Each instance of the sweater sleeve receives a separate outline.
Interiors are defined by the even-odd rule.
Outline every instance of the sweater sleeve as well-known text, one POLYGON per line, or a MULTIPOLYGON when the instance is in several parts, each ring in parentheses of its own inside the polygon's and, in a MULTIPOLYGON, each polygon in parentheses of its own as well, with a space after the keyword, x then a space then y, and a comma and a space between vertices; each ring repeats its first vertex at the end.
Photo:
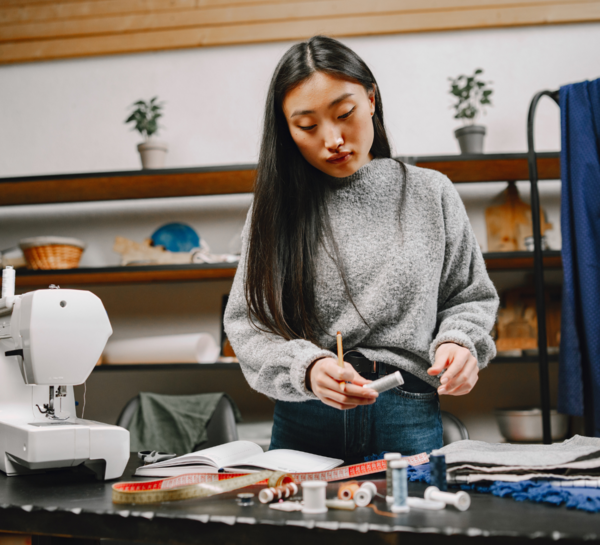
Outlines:
POLYGON ((251 207, 242 234, 242 244, 241 257, 229 297, 224 317, 224 325, 227 336, 238 358, 245 377, 251 387, 257 391, 273 398, 285 401, 304 401, 318 398, 306 388, 305 381, 306 370, 313 361, 322 357, 337 357, 331 351, 323 349, 304 339, 287 340, 277 335, 260 331, 250 323, 248 306, 245 295, 245 284, 249 227, 252 209, 251 207))
POLYGON ((442 206, 445 234, 445 252, 438 293, 437 333, 430 347, 430 361, 434 362, 436 349, 443 343, 452 342, 463 346, 469 350, 477 360, 480 368, 486 367, 489 362, 496 354, 495 343, 489 334, 495 322, 499 301, 498 295, 488 275, 482 255, 460 196, 449 179, 445 178, 442 193, 442 206))

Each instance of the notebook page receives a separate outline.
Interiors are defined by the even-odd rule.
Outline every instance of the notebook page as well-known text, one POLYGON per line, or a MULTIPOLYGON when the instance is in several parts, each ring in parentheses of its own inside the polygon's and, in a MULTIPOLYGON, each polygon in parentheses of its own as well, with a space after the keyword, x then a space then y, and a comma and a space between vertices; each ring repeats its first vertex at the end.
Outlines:
POLYGON ((205 464, 210 465, 218 469, 234 464, 245 462, 245 460, 263 452, 261 447, 254 443, 249 441, 234 441, 229 443, 224 444, 183 455, 179 457, 148 465, 144 467, 150 468, 171 467, 183 465, 205 464))
POLYGON ((245 467, 252 466, 279 471, 295 473, 313 472, 324 471, 335 468, 343 463, 343 460, 326 457, 294 450, 282 449, 278 449, 255 455, 251 458, 246 459, 236 465, 245 467))

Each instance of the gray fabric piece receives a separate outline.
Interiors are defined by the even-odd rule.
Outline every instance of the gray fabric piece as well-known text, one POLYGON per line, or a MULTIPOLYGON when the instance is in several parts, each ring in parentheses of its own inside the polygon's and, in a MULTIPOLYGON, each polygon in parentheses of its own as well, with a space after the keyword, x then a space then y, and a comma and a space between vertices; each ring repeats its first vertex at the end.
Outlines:
POLYGON ((600 438, 585 437, 577 435, 572 438, 559 443, 549 445, 531 444, 516 444, 502 443, 492 444, 479 441, 465 440, 451 443, 436 452, 445 455, 447 465, 454 464, 467 464, 489 466, 506 466, 516 468, 545 469, 569 467, 576 467, 583 468, 600 466, 600 438))
POLYGON ((183 455, 192 452, 193 447, 207 440, 206 427, 212 416, 217 405, 223 396, 227 397, 233 406, 237 421, 241 420, 240 412, 231 398, 226 393, 218 393, 187 395, 165 395, 142 392, 140 396, 140 404, 129 426, 131 452, 137 452, 143 450, 155 450, 183 455))
POLYGON ((426 375, 438 346, 445 342, 455 342, 469 349, 483 369, 495 354, 495 345, 489 334, 495 320, 498 303, 498 296, 485 268, 485 264, 460 197, 449 178, 436 171, 409 166, 406 180, 399 164, 392 159, 375 159, 346 179, 328 178, 334 186, 328 205, 334 236, 339 246, 351 294, 358 308, 370 327, 366 326, 346 296, 341 278, 327 248, 320 247, 315 289, 318 318, 327 330, 315 344, 303 339, 287 341, 275 335, 260 332, 249 323, 244 284, 250 212, 242 236, 242 256, 233 284, 224 318, 225 329, 247 380, 252 388, 273 398, 289 401, 302 401, 316 398, 305 386, 306 370, 313 361, 324 356, 335 357, 335 335, 338 330, 343 334, 345 350, 358 347, 365 356, 412 373, 435 387, 439 386, 439 379, 426 375))

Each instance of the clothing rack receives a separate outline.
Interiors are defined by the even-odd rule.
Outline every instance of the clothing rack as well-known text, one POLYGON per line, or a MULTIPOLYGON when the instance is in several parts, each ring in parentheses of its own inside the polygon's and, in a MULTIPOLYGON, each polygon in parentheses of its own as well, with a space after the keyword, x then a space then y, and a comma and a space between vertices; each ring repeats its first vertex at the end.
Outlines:
MULTIPOLYGON (((546 90, 537 93, 531 101, 528 114, 527 129, 529 174, 531 186, 531 201, 534 247, 534 274, 536 301, 536 308, 538 320, 538 341, 540 388, 542 411, 543 435, 543 444, 551 444, 550 398, 545 303, 544 268, 542 257, 540 218, 540 206, 538 186, 537 156, 534 145, 534 126, 535 114, 538 102, 544 96, 549 96, 560 108, 559 99, 559 91, 546 90)), ((585 435, 593 435, 593 413, 590 407, 591 398, 588 361, 582 360, 582 370, 584 403, 585 435)))

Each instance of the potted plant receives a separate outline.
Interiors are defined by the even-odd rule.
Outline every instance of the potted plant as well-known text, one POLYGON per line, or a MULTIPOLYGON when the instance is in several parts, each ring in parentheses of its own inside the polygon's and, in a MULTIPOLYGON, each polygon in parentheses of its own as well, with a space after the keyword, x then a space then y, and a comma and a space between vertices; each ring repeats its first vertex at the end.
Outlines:
POLYGON ((136 130, 144 137, 144 142, 137 145, 141 158, 143 169, 150 169, 163 168, 168 148, 167 144, 156 140, 154 136, 159 129, 158 120, 162 115, 161 111, 164 104, 157 102, 158 97, 154 97, 148 102, 140 100, 132 104, 133 111, 124 123, 136 123, 132 130, 136 130))
POLYGON ((482 69, 476 69, 472 76, 461 75, 456 78, 449 78, 450 84, 450 94, 458 101, 454 105, 455 113, 454 118, 462 120, 465 126, 455 130, 455 135, 459 143, 462 154, 478 154, 483 153, 483 141, 486 130, 485 126, 474 124, 479 113, 484 112, 484 107, 492 104, 490 98, 493 91, 488 87, 491 82, 486 82, 477 77, 484 73, 482 69))

